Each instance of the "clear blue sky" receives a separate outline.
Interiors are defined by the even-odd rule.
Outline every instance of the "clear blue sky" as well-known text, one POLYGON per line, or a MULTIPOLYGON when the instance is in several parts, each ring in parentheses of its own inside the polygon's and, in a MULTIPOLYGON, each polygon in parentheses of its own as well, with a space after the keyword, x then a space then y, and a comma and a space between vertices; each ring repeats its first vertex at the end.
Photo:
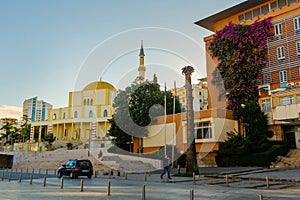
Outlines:
MULTIPOLYGON (((211 33, 194 24, 194 22, 241 2, 240 0, 192 0, 188 1, 170 0, 159 1, 123 0, 33 0, 0 0, 0 56, 1 76, 0 80, 1 90, 0 106, 7 105, 22 107, 23 100, 35 96, 53 104, 55 108, 67 106, 68 92, 76 90, 76 80, 82 69, 85 62, 91 53, 100 44, 103 52, 97 58, 106 57, 103 48, 112 53, 121 55, 112 62, 110 69, 106 70, 103 80, 117 85, 121 81, 111 75, 117 73, 124 74, 124 70, 136 72, 138 65, 137 53, 140 46, 140 40, 144 38, 145 55, 145 62, 148 71, 148 63, 158 68, 170 64, 165 62, 174 48, 184 44, 168 41, 169 37, 164 32, 161 37, 153 35, 150 39, 152 33, 146 36, 138 32, 133 33, 137 35, 135 43, 131 45, 138 49, 128 49, 127 54, 120 50, 126 42, 132 42, 132 35, 130 40, 124 40, 113 39, 115 44, 104 43, 112 38, 120 38, 118 35, 137 29, 146 30, 148 26, 170 31, 174 30, 176 35, 181 34, 194 40, 199 46, 203 46, 203 37, 211 33), (164 52, 167 44, 171 44, 170 51, 164 52), (161 43, 164 47, 156 46, 161 43), (165 40, 167 43, 162 44, 165 40)), ((96 76, 87 77, 87 82, 94 82, 100 75, 95 72, 96 76)), ((205 63, 198 52, 189 52, 185 50, 185 54, 196 53, 199 57, 200 62, 205 63)), ((163 82, 163 75, 158 74, 159 80, 163 82)), ((169 88, 173 81, 168 81, 169 88)), ((177 59, 169 58, 175 63, 177 59)), ((177 65, 185 64, 179 61, 177 65)), ((204 63, 201 67, 205 68, 204 63)))

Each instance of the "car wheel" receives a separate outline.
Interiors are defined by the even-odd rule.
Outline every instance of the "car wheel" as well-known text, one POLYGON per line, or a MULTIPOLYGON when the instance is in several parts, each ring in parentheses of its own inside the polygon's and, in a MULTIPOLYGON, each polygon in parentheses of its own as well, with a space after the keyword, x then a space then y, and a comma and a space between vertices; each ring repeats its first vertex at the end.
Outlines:
POLYGON ((58 177, 61 178, 62 176, 62 172, 60 170, 58 173, 58 177))

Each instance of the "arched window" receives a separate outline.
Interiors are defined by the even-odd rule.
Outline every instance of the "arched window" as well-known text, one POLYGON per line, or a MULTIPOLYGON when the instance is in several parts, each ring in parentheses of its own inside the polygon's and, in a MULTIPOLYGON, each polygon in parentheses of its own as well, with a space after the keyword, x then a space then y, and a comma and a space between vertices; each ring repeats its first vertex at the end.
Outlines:
POLYGON ((87 99, 87 105, 89 105, 89 99, 87 99))
POLYGON ((93 99, 91 99, 90 104, 93 105, 93 99))
POLYGON ((93 113, 91 109, 89 112, 89 116, 90 118, 93 117, 93 113))
POLYGON ((86 99, 84 99, 84 105, 86 105, 86 99))
POLYGON ((63 115, 63 119, 67 118, 66 117, 66 113, 64 111, 63 115))
POLYGON ((105 109, 103 113, 103 116, 106 117, 108 116, 108 111, 105 109))
POLYGON ((56 114, 53 114, 52 118, 54 121, 57 117, 56 114))
POLYGON ((78 118, 78 112, 76 110, 74 113, 74 118, 78 118))

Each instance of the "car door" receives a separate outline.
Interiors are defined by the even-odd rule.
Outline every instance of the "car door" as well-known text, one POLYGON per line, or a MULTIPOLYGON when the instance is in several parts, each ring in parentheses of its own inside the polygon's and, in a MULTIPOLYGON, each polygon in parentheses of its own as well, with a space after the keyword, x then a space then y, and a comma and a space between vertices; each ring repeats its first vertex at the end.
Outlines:
POLYGON ((75 165, 76 160, 75 162, 75 160, 70 160, 66 162, 65 165, 65 166, 62 171, 63 175, 65 175, 69 176, 72 170, 75 165))

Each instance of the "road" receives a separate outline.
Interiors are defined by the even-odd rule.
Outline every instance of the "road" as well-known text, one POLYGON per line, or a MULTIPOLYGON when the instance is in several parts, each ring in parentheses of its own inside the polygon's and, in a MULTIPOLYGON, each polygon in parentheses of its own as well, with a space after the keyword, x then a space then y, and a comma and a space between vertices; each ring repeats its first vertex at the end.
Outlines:
POLYGON ((4 176, 3 180, 0 179, 0 199, 16 200, 20 199, 29 200, 41 199, 58 200, 56 199, 65 200, 70 199, 75 200, 100 199, 125 200, 142 199, 142 186, 145 185, 145 199, 157 200, 170 199, 190 199, 190 193, 192 189, 194 193, 194 199, 237 200, 237 199, 250 200, 259 199, 259 195, 263 195, 263 199, 274 200, 279 200, 299 199, 300 193, 300 186, 296 184, 291 185, 281 184, 282 187, 278 187, 277 184, 271 185, 270 189, 267 189, 262 182, 246 182, 240 181, 230 182, 228 188, 223 180, 211 179, 200 177, 197 178, 196 184, 194 184, 191 178, 173 177, 172 179, 173 183, 165 182, 165 180, 161 180, 158 173, 147 175, 145 180, 145 174, 129 174, 126 181, 124 176, 113 176, 111 177, 100 175, 91 179, 83 177, 79 179, 72 179, 68 177, 64 177, 63 182, 63 189, 61 189, 61 181, 52 171, 52 174, 33 174, 32 185, 29 178, 32 173, 22 173, 22 178, 20 183, 20 172, 4 171, 0 171, 4 176), (110 183, 110 196, 107 195, 107 188, 108 180, 110 183), (11 175, 11 181, 7 180, 10 173, 11 175), (44 187, 44 177, 46 177, 46 183, 44 187), (81 179, 83 184, 81 192, 81 179))

